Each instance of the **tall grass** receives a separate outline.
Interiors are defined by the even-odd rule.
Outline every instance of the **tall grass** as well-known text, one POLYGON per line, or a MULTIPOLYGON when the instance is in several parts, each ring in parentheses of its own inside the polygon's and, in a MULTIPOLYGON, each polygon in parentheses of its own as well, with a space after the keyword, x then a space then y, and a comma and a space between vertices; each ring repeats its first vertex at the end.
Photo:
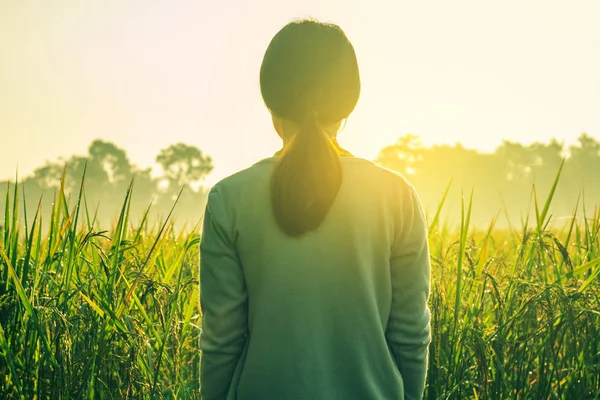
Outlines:
MULTIPOLYGON (((110 228, 102 231, 86 202, 83 180, 80 191, 68 199, 62 187, 56 194, 50 216, 25 213, 26 194, 18 184, 7 187, 3 223, 0 232, 0 399, 67 399, 198 398, 198 343, 200 312, 198 308, 198 225, 188 233, 175 231, 169 214, 162 223, 150 224, 147 211, 139 223, 129 220, 132 184, 124 195, 121 211, 110 228)), ((597 206, 588 218, 584 204, 575 204, 572 217, 562 226, 552 228, 551 203, 559 174, 543 202, 533 190, 535 216, 524 218, 519 229, 495 230, 495 218, 484 231, 470 226, 471 209, 476 203, 476 192, 464 200, 460 229, 456 233, 438 222, 445 195, 430 224, 430 243, 432 258, 432 293, 431 300, 433 336, 430 352, 426 399, 566 398, 571 399, 600 398, 600 211, 597 206)))
POLYGON ((556 230, 548 229, 551 224, 550 208, 561 170, 559 170, 549 193, 542 206, 534 189, 535 225, 529 226, 529 216, 524 219, 521 228, 494 232, 494 219, 486 231, 468 235, 473 193, 466 210, 464 203, 460 230, 456 238, 432 226, 430 230, 433 278, 431 304, 433 319, 433 336, 429 360, 429 374, 426 397, 430 399, 467 398, 600 399, 600 258, 600 215, 597 207, 592 218, 583 217, 576 220, 578 205, 566 226, 556 230))
POLYGON ((195 230, 190 234, 176 233, 169 222, 150 227, 145 217, 137 227, 129 221, 131 185, 125 196, 121 213, 109 231, 99 230, 85 203, 83 183, 76 199, 68 201, 62 188, 57 193, 47 227, 43 227, 43 217, 38 211, 30 221, 26 214, 19 215, 19 186, 8 187, 4 223, 0 231, 0 265, 2 269, 0 286, 0 398, 33 399, 64 399, 190 398, 197 397, 198 383, 198 350, 197 262, 199 237, 195 230))

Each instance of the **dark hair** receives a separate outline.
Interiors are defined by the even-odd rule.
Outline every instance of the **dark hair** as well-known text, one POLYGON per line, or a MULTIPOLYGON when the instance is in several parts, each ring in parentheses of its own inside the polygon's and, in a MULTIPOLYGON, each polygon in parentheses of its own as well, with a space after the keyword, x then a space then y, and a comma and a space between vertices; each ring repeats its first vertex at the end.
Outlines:
POLYGON ((329 137, 323 129, 324 124, 338 123, 348 117, 357 103, 360 91, 360 82, 358 66, 354 49, 341 28, 337 25, 310 20, 298 20, 288 24, 277 33, 269 45, 264 57, 260 72, 261 93, 267 107, 275 116, 295 122, 300 128, 284 147, 274 171, 271 182, 271 194, 272 208, 278 224, 283 231, 290 236, 298 236, 315 229, 322 223, 337 195, 342 182, 342 169, 335 137, 329 137))

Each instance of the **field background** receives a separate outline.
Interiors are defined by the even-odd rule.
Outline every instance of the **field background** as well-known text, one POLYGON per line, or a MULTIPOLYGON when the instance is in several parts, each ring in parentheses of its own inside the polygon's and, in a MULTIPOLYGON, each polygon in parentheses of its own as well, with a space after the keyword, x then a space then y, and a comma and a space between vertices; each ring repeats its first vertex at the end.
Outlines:
POLYGON ((339 134, 340 143, 351 152, 404 174, 416 188, 428 216, 432 263, 433 336, 426 399, 600 399, 600 117, 600 1, 457 0, 433 2, 376 0, 84 1, 0 1, 0 325, 0 399, 198 399, 198 340, 201 318, 198 302, 199 228, 209 187, 224 177, 276 152, 281 145, 259 90, 261 61, 273 36, 287 21, 308 16, 340 25, 355 47, 361 74, 361 98, 339 134))
MULTIPOLYGON (((84 183, 67 199, 63 179, 49 212, 43 212, 41 201, 33 211, 19 205, 32 201, 23 185, 7 185, 4 212, 4 223, 0 231, 0 397, 10 399, 60 399, 199 398, 199 363, 198 342, 201 318, 198 302, 199 225, 175 228, 170 209, 163 220, 148 218, 150 207, 136 219, 130 218, 134 186, 127 187, 116 219, 109 225, 99 223, 93 209, 88 206, 84 183)), ((439 219, 450 192, 447 186, 436 209, 428 213, 432 261, 432 290, 433 340, 431 344, 426 399, 462 398, 557 398, 579 399, 600 397, 600 209, 587 207, 583 201, 574 202, 571 217, 558 224, 552 218, 552 200, 559 182, 558 175, 550 181, 547 197, 540 198, 535 188, 530 192, 533 203, 529 214, 508 228, 498 228, 496 217, 485 227, 472 226, 473 197, 468 193, 457 201, 460 205, 458 229, 450 228, 439 219)))

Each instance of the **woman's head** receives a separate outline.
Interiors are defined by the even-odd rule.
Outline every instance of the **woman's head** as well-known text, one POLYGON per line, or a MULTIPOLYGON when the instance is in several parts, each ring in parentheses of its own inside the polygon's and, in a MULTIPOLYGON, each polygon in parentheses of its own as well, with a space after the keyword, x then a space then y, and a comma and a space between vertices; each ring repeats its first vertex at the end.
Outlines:
POLYGON ((360 82, 358 66, 354 49, 342 30, 336 25, 309 20, 293 21, 280 30, 272 40, 265 54, 260 73, 261 92, 266 105, 273 115, 276 129, 284 140, 285 145, 272 179, 271 192, 273 210, 279 226, 290 236, 298 236, 319 226, 327 214, 339 190, 342 178, 340 161, 335 138, 340 122, 348 117, 356 105, 360 91, 360 82))
POLYGON ((358 66, 354 49, 342 30, 336 25, 318 22, 313 20, 302 20, 289 23, 276 34, 266 51, 260 73, 260 80, 262 96, 269 110, 277 116, 297 123, 316 114, 321 123, 334 123, 347 118, 353 110, 359 97, 360 85, 358 66))

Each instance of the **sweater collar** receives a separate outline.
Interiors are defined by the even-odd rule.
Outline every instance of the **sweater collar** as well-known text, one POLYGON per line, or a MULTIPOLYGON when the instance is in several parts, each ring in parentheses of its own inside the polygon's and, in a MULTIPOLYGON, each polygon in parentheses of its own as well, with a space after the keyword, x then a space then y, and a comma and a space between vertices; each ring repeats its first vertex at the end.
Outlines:
MULTIPOLYGON (((340 156, 343 157, 356 157, 348 151, 344 149, 338 144, 337 140, 333 140, 332 142, 337 150, 340 156)), ((283 150, 284 149, 281 149, 275 153, 273 157, 276 157, 280 156, 283 150)))

